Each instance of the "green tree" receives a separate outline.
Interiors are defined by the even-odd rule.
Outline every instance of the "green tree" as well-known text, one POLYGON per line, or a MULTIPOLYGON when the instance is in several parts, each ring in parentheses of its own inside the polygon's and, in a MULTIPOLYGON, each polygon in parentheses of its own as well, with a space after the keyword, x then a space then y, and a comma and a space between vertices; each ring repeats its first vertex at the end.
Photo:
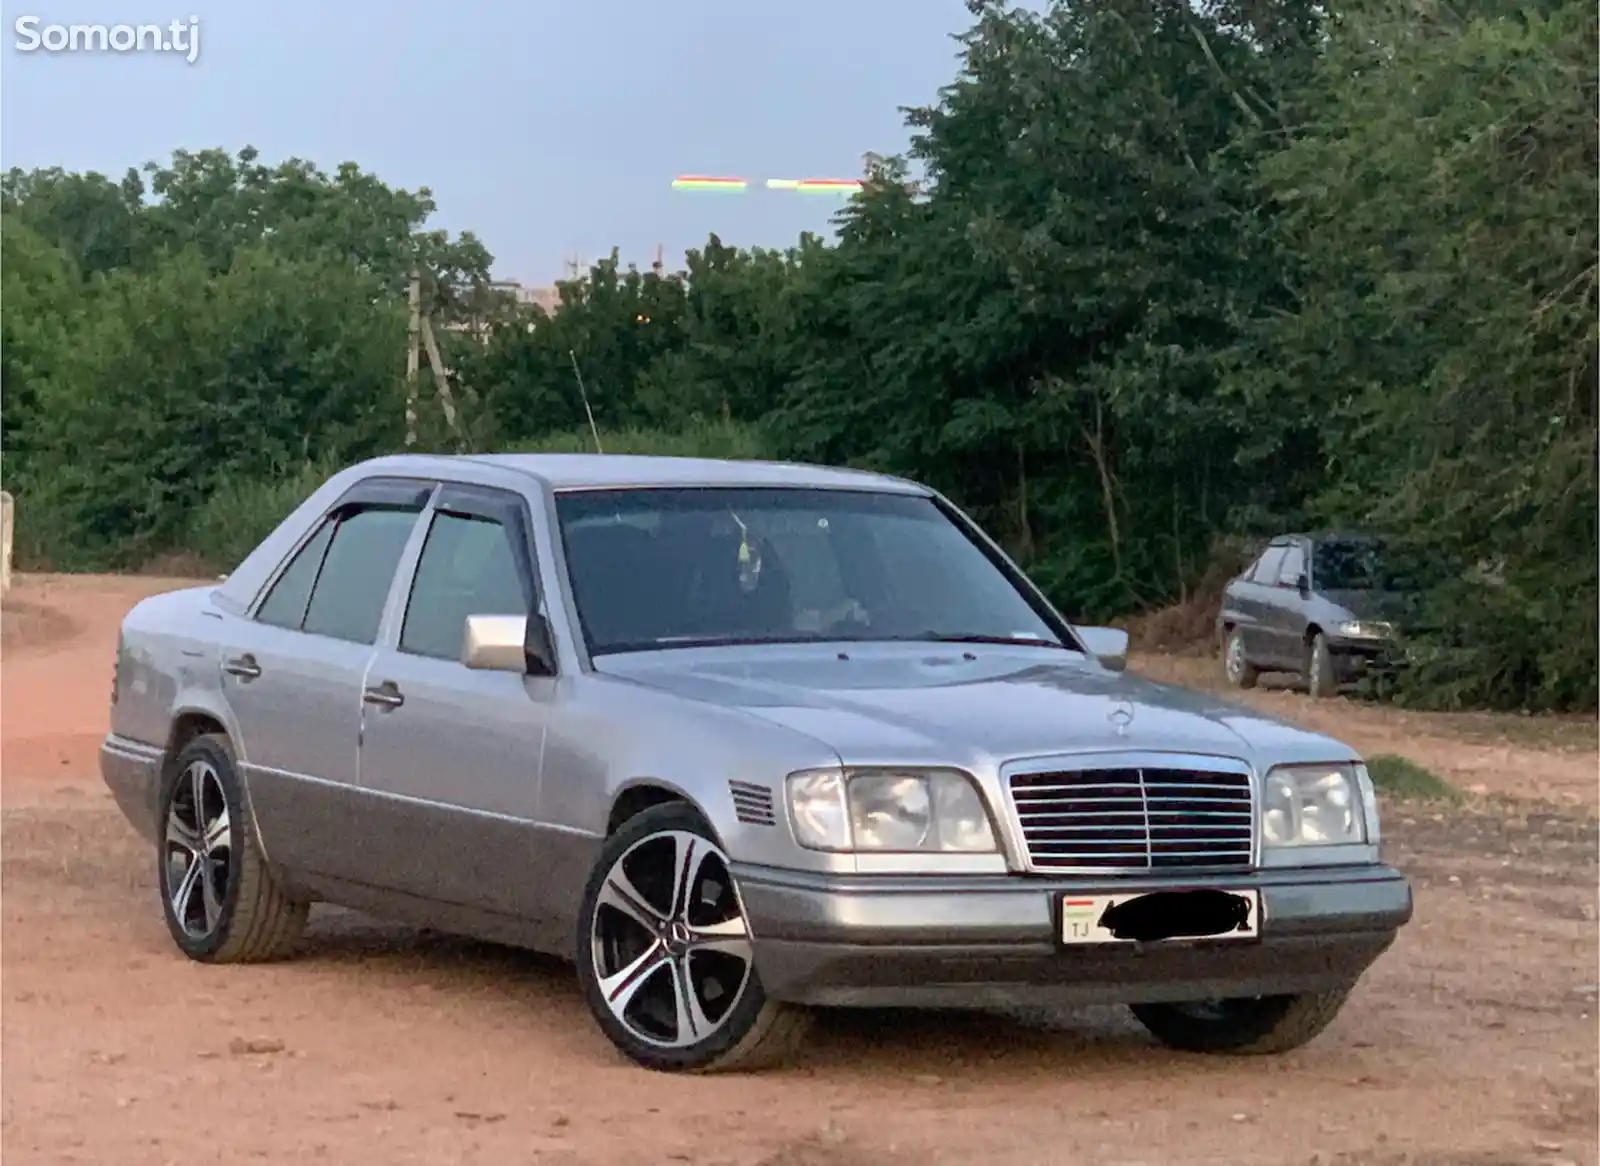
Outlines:
POLYGON ((76 174, 53 168, 25 172, 14 167, 0 178, 0 209, 11 223, 25 225, 45 241, 59 248, 83 276, 133 266, 148 259, 150 242, 145 221, 144 187, 137 172, 130 170, 119 185, 98 173, 76 174))
POLYGON ((28 479, 29 460, 38 442, 36 434, 41 397, 49 398, 49 383, 60 374, 60 367, 84 321, 86 291, 77 270, 65 253, 12 214, 0 213, 0 342, 0 431, 4 447, 3 471, 9 489, 28 479))
POLYGON ((1267 165, 1268 193, 1283 206, 1287 242, 1302 258, 1298 307, 1274 322, 1260 360, 1325 408, 1328 456, 1322 511, 1330 520, 1368 525, 1400 537, 1415 562, 1466 571, 1430 590, 1418 665, 1403 675, 1407 696, 1432 703, 1539 707, 1595 704, 1597 667, 1596 316, 1596 17, 1592 4, 1560 3, 1544 11, 1454 10, 1378 0, 1342 14, 1320 64, 1321 93, 1303 133, 1267 165))
POLYGON ((1240 138, 1260 120, 1239 91, 1270 88, 1269 68, 1242 35, 1185 6, 1152 0, 1103 0, 1087 5, 1056 4, 1043 14, 986 4, 964 44, 962 73, 935 106, 912 111, 913 155, 928 177, 915 188, 902 161, 884 163, 843 218, 837 258, 823 267, 814 319, 823 334, 778 423, 801 450, 871 461, 936 482, 974 510, 1074 611, 1101 614, 1171 597, 1202 566, 1213 532, 1255 486, 1234 464, 1249 422, 1218 390, 1225 360, 1273 279, 1275 259, 1253 212, 1252 155, 1240 138))
POLYGON ((224 481, 289 472, 314 459, 352 460, 398 446, 401 423, 398 356, 404 349, 404 319, 399 309, 377 298, 374 278, 322 260, 289 260, 259 249, 240 249, 227 272, 214 276, 198 251, 185 251, 150 273, 123 272, 108 278, 86 328, 72 339, 72 351, 40 395, 29 466, 30 508, 41 516, 28 525, 45 541, 37 550, 62 566, 133 566, 178 547, 192 512, 224 481))

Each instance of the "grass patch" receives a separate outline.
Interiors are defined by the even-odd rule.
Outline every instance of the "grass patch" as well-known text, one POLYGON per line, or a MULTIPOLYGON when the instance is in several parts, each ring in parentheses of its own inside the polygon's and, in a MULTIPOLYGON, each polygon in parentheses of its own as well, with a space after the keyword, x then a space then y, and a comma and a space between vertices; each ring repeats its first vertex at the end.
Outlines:
POLYGON ((1446 780, 1420 764, 1395 754, 1384 754, 1366 759, 1366 765, 1376 790, 1398 799, 1443 801, 1456 802, 1462 799, 1461 793, 1446 780))

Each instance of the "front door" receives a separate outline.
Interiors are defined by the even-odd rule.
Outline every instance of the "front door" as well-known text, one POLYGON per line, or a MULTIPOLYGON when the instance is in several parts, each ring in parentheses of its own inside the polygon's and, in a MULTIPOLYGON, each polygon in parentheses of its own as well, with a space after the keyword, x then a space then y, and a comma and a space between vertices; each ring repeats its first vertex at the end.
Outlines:
POLYGON ((432 484, 413 483, 398 488, 358 486, 328 513, 280 573, 250 617, 233 619, 222 658, 222 687, 234 722, 235 740, 255 817, 269 858, 291 869, 349 878, 357 867, 349 839, 358 780, 362 687, 398 566, 432 484))
POLYGON ((1258 666, 1269 664, 1274 658, 1275 646, 1270 624, 1272 616, 1271 607, 1279 567, 1287 550, 1284 544, 1272 544, 1258 559, 1247 580, 1236 588, 1235 605, 1240 616, 1239 629, 1250 662, 1258 666))
POLYGON ((432 900, 527 919, 541 916, 541 852, 537 829, 542 758, 547 721, 557 682, 553 678, 466 668, 461 658, 468 615, 526 615, 538 605, 525 501, 517 494, 481 487, 446 484, 428 518, 428 531, 410 581, 397 636, 380 646, 367 672, 360 769, 366 820, 384 850, 381 879, 388 887, 432 900))
POLYGON ((1298 669, 1304 661, 1305 601, 1299 592, 1298 581, 1307 572, 1306 557, 1302 545, 1294 542, 1288 548, 1278 570, 1276 584, 1272 589, 1264 624, 1270 635, 1270 660, 1280 667, 1298 669))

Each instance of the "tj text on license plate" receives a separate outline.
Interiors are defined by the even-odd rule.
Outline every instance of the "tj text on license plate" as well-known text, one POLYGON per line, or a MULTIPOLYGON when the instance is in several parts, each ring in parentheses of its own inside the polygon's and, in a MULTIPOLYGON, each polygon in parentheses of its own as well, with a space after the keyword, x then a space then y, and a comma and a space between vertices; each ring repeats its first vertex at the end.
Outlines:
POLYGON ((1203 888, 1190 890, 1163 890, 1139 893, 1078 895, 1065 892, 1057 897, 1061 943, 1078 945, 1189 940, 1241 941, 1260 938, 1261 903, 1259 890, 1226 890, 1203 888))

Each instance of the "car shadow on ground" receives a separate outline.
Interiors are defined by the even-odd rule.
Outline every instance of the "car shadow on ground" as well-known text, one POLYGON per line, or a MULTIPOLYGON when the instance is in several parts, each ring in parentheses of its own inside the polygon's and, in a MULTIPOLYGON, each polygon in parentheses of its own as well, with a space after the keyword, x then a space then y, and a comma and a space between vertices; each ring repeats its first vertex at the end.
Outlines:
MULTIPOLYGON (((896 1071, 920 1077, 925 1085, 971 1069, 1032 1074, 1042 1066, 1060 1068, 1097 1063, 1128 1065, 1178 1056, 1157 1046, 1125 1009, 1103 1007, 1074 1009, 992 1007, 977 1009, 884 1008, 823 1008, 813 1010, 814 1027, 804 1049, 786 1068, 803 1072, 896 1071)), ((367 980, 390 975, 446 994, 490 998, 520 1008, 533 996, 548 1019, 547 1007, 564 1014, 573 1029, 585 1032, 592 1025, 572 965, 560 958, 506 946, 392 924, 344 908, 318 907, 294 963, 331 971, 358 966, 367 980)), ((594 1056, 611 1060, 610 1050, 597 1040, 592 1047, 594 1056)))

